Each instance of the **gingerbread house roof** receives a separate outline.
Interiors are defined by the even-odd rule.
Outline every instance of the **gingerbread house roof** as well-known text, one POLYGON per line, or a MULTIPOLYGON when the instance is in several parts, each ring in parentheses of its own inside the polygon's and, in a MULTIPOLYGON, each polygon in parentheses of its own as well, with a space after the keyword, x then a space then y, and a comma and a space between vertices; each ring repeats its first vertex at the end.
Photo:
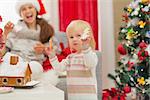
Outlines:
POLYGON ((32 73, 29 65, 28 62, 26 62, 22 61, 20 57, 19 58, 19 62, 15 65, 10 65, 9 60, 10 62, 10 56, 9 58, 10 54, 8 52, 3 58, 4 61, 0 64, 0 76, 4 76, 17 77, 24 77, 25 75, 25 73, 28 67, 31 73, 32 73))

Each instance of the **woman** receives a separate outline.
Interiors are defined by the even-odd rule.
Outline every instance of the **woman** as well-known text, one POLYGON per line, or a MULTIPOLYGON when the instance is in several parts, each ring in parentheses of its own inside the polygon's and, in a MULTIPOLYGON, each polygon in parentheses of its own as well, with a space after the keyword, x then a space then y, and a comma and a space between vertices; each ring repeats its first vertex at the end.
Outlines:
POLYGON ((17 25, 15 25, 11 22, 9 22, 5 25, 4 29, 4 33, 3 33, 5 41, 6 41, 6 47, 12 54, 16 54, 20 56, 25 60, 23 61, 29 61, 29 63, 31 67, 33 73, 33 77, 31 78, 37 79, 40 77, 39 73, 43 72, 42 63, 44 59, 44 52, 46 45, 51 37, 54 35, 54 30, 51 25, 48 24, 44 19, 40 18, 38 18, 38 12, 40 9, 40 7, 37 1, 35 0, 18 0, 16 4, 16 10, 22 19, 18 21, 17 25))

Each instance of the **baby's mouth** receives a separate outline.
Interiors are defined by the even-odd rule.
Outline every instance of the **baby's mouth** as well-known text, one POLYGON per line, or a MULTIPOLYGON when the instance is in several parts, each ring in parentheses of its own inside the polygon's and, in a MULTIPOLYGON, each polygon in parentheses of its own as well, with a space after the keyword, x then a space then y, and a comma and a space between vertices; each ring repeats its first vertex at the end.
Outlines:
POLYGON ((75 46, 79 44, 77 43, 72 44, 75 45, 75 46))

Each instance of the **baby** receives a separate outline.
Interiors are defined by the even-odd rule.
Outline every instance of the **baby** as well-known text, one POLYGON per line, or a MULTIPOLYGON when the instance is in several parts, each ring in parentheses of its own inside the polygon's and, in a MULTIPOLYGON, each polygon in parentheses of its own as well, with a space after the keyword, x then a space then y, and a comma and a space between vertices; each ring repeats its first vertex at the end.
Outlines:
POLYGON ((91 27, 89 23, 85 21, 81 20, 73 20, 68 26, 66 30, 67 37, 69 42, 69 46, 72 52, 68 57, 60 62, 58 62, 58 60, 55 54, 51 48, 48 49, 47 47, 46 52, 49 56, 50 61, 55 70, 59 72, 62 71, 66 70, 67 72, 67 86, 68 96, 68 100, 97 100, 97 91, 96 72, 96 67, 98 60, 96 53, 94 52, 95 46, 95 41, 93 36, 93 32, 91 27))

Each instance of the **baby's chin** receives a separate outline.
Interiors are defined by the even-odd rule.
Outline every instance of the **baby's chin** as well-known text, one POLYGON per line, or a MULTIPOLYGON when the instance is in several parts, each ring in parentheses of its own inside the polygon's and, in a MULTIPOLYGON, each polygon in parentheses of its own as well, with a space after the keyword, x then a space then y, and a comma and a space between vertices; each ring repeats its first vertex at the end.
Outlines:
POLYGON ((81 51, 81 49, 77 48, 72 48, 71 52, 72 51, 74 53, 80 53, 81 51))

